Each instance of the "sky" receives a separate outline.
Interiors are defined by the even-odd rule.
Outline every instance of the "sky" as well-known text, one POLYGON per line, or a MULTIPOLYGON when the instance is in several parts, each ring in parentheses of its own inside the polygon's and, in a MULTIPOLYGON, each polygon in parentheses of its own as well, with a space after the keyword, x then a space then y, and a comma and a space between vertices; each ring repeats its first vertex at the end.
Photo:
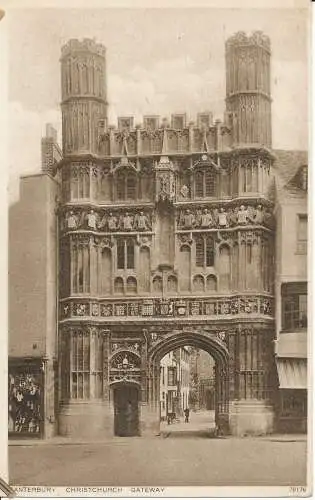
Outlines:
POLYGON ((8 150, 9 158, 9 202, 18 199, 18 180, 20 175, 40 171, 40 142, 47 122, 52 123, 58 131, 59 142, 61 142, 60 83, 60 55, 62 46, 68 39, 91 37, 107 47, 107 76, 109 111, 109 122, 115 124, 118 116, 135 115, 135 123, 141 123, 141 117, 146 114, 157 114, 163 117, 178 112, 186 112, 189 119, 194 119, 198 112, 208 110, 213 112, 215 118, 223 118, 225 91, 225 40, 236 31, 262 30, 271 38, 272 60, 271 68, 273 147, 284 149, 308 149, 308 105, 307 98, 308 76, 308 18, 304 9, 231 9, 203 8, 117 9, 113 8, 93 9, 45 9, 14 9, 6 14, 9 54, 8 114, 9 124, 8 150))

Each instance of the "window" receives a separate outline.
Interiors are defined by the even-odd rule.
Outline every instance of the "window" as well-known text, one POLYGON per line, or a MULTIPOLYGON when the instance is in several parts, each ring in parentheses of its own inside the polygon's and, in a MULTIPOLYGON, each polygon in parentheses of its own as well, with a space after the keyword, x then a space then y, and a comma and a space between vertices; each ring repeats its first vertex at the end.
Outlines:
POLYGON ((306 254, 307 252, 307 240, 308 224, 307 215, 299 215, 298 218, 297 239, 297 252, 300 254, 306 254))
POLYGON ((86 245, 82 244, 74 244, 72 250, 72 289, 74 293, 90 293, 90 251, 88 243, 86 245))
POLYGON ((240 169, 240 183, 242 192, 257 192, 258 188, 258 170, 254 160, 245 160, 240 169))
POLYGON ((79 168, 73 167, 71 173, 71 199, 88 199, 90 196, 90 171, 88 167, 79 168))
POLYGON ((161 293, 163 288, 163 284, 162 279, 160 276, 155 276, 153 280, 153 291, 157 293, 161 293))
POLYGON ((138 293, 137 292, 137 282, 135 278, 133 277, 128 277, 127 280, 127 293, 134 294, 138 293))
POLYGON ((167 280, 167 288, 169 292, 176 292, 177 290, 177 278, 174 276, 169 276, 167 280))
POLYGON ((204 290, 204 280, 203 276, 199 275, 198 275, 193 278, 193 290, 196 292, 203 292, 204 290))
POLYGON ((204 240, 201 236, 201 238, 196 239, 196 266, 199 267, 203 267, 204 265, 204 240))
POLYGON ((114 286, 114 293, 117 294, 123 294, 124 292, 124 286, 123 279, 119 277, 115 279, 114 286))
POLYGON ((116 177, 116 192, 118 200, 136 200, 137 182, 137 178, 135 173, 128 171, 120 171, 116 177))
POLYGON ((125 267, 125 242, 123 241, 118 241, 117 246, 117 268, 120 269, 124 269, 125 267))
POLYGON ((135 269, 135 261, 134 242, 131 240, 117 240, 117 269, 135 269))
POLYGON ((172 367, 168 367, 168 384, 169 386, 173 386, 176 385, 177 381, 176 380, 176 368, 172 367))
POLYGON ((71 348, 72 354, 72 374, 71 397, 74 399, 89 399, 90 395, 90 341, 89 334, 85 332, 72 332, 72 344, 71 348))
POLYGON ((209 169, 197 170, 195 174, 195 194, 196 198, 211 197, 215 196, 215 172, 211 169, 207 168, 209 169))
POLYGON ((291 283, 282 285, 282 314, 283 330, 288 331, 293 331, 297 329, 303 329, 307 327, 307 287, 306 283, 291 283))
POLYGON ((214 243, 213 238, 200 236, 196 238, 196 267, 214 267, 214 243))
POLYGON ((217 287, 217 281, 215 276, 211 275, 208 275, 206 279, 206 284, 207 290, 208 292, 212 292, 216 291, 217 287))

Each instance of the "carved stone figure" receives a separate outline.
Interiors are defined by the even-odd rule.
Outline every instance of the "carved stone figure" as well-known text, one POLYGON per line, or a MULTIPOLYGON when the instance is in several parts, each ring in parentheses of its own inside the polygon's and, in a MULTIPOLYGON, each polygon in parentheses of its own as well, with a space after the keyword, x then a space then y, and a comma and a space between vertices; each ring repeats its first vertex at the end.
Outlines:
POLYGON ((228 217, 229 225, 231 225, 232 226, 237 224, 237 209, 229 209, 228 213, 228 217))
POLYGON ((117 218, 111 213, 110 212, 107 222, 108 230, 111 231, 113 231, 117 230, 117 218))
POLYGON ((211 214, 207 209, 204 209, 204 210, 201 216, 201 227, 206 228, 210 227, 211 226, 213 222, 211 214))
POLYGON ((185 185, 183 185, 180 192, 182 193, 180 194, 184 197, 182 198, 187 198, 189 194, 189 188, 185 185))
POLYGON ((247 224, 248 220, 248 212, 244 205, 241 205, 241 206, 237 213, 237 220, 238 224, 247 224))
POLYGON ((254 212, 253 221, 254 223, 258 224, 262 224, 264 219, 264 213, 261 205, 258 205, 254 212))
POLYGON ((76 216, 75 216, 73 211, 70 211, 70 212, 67 218, 67 228, 70 229, 76 229, 77 227, 77 220, 76 216))
POLYGON ((150 227, 149 220, 148 222, 148 217, 141 211, 137 219, 137 229, 142 230, 148 230, 150 227))
POLYGON ((272 227, 273 223, 273 217, 271 211, 268 209, 266 209, 264 213, 264 219, 263 217, 264 222, 267 227, 272 227))
POLYGON ((131 216, 130 216, 128 212, 127 212, 123 218, 123 222, 122 220, 123 225, 123 229, 128 231, 133 229, 133 220, 131 216))
POLYGON ((90 229, 92 229, 96 230, 97 218, 96 214, 95 214, 94 210, 90 210, 90 211, 87 215, 87 224, 90 229))
POLYGON ((186 228, 192 228, 194 224, 195 220, 194 216, 189 209, 187 209, 184 215, 183 220, 183 226, 186 228))
POLYGON ((218 215, 218 223, 220 227, 227 227, 228 224, 227 219, 227 215, 223 207, 221 208, 220 209, 218 215))

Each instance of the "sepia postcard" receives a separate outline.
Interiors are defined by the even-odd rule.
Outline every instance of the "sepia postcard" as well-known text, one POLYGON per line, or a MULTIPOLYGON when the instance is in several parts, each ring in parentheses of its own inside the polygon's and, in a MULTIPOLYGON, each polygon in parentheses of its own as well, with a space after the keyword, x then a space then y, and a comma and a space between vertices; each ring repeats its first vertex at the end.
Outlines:
POLYGON ((4 3, 0 28, 2 79, 0 85, 2 142, 1 159, 5 167, 3 224, 7 257, 0 266, 9 289, 3 317, 3 361, 2 436, 5 444, 0 471, 4 495, 22 497, 304 497, 312 495, 312 379, 309 301, 309 213, 311 3, 307 1, 174 3, 106 2, 12 2, 4 3))

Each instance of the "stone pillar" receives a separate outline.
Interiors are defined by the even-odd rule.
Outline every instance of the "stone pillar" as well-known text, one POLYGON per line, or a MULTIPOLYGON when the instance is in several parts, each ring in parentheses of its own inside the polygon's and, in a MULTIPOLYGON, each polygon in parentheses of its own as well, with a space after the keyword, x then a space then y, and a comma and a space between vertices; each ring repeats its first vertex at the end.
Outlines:
POLYGON ((143 436, 151 437, 159 435, 160 430, 160 426, 159 397, 159 364, 148 364, 147 373, 147 397, 145 402, 143 402, 140 408, 140 435, 143 436))

